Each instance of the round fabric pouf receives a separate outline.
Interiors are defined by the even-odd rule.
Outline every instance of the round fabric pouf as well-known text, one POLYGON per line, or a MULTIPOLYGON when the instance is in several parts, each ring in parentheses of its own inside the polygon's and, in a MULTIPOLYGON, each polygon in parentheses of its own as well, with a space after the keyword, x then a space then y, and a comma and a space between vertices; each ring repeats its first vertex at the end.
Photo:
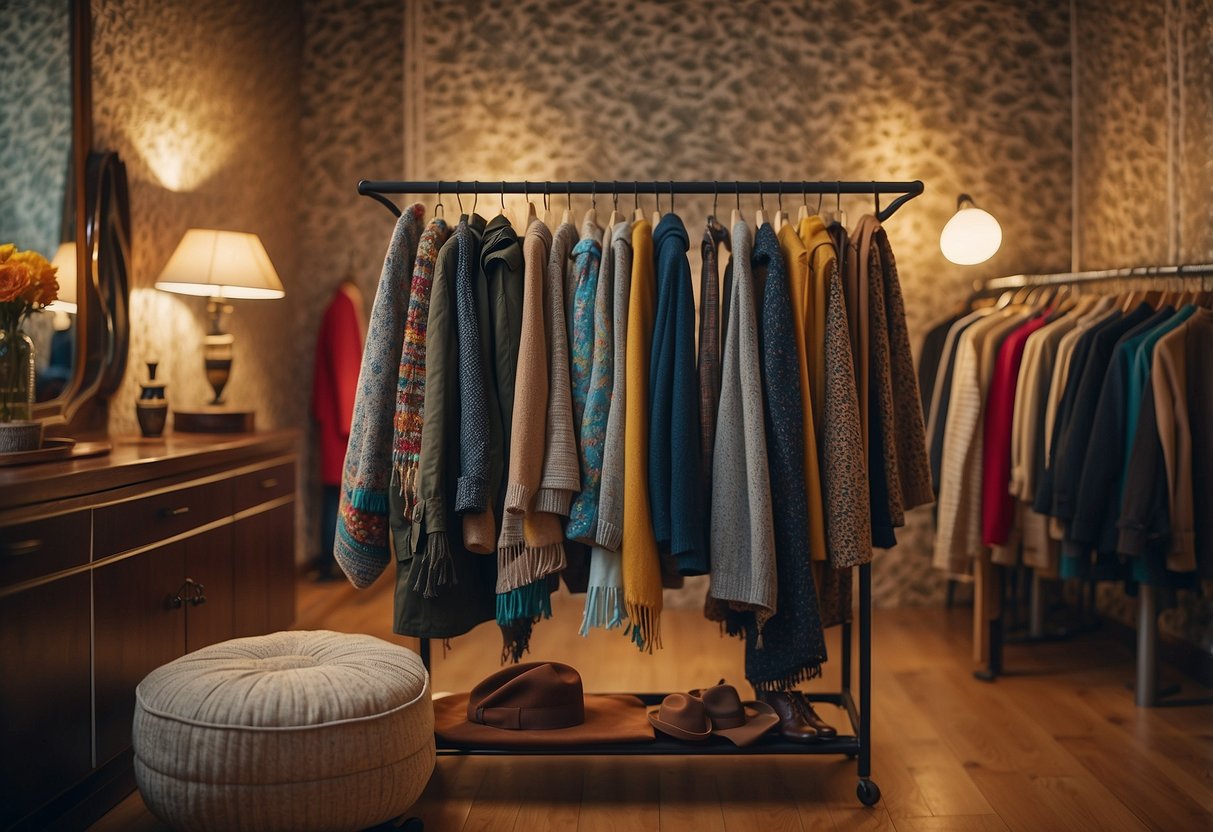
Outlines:
POLYGON ((435 767, 433 712, 428 674, 415 652, 370 636, 320 631, 294 631, 228 641, 190 653, 153 671, 137 687, 133 727, 134 771, 144 802, 155 815, 176 829, 194 830, 358 830, 401 816, 416 801, 435 767))

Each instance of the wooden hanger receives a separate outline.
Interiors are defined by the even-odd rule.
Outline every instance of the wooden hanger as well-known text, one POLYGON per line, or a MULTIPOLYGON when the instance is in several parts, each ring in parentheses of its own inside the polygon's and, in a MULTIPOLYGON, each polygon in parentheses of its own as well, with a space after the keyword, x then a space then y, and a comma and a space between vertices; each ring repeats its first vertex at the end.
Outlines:
POLYGON ((767 221, 763 194, 761 190, 759 190, 759 207, 756 212, 756 228, 760 230, 767 221))
POLYGON ((583 225, 588 224, 597 224, 596 199, 596 182, 592 184, 591 195, 591 206, 584 215, 583 220, 583 225))
POLYGON ((570 224, 572 220, 573 214, 571 203, 571 185, 566 182, 566 208, 563 212, 562 219, 562 224, 570 224))
POLYGON ((644 218, 644 211, 639 202, 639 186, 636 182, 634 192, 634 207, 633 222, 641 222, 644 218))
POLYGON ((612 192, 612 208, 606 228, 613 229, 616 224, 623 219, 618 210, 618 182, 615 182, 612 192))
POLYGON ((736 200, 735 208, 731 211, 730 222, 730 234, 732 229, 732 228, 742 221, 742 216, 740 208, 740 190, 738 185, 735 196, 736 200))

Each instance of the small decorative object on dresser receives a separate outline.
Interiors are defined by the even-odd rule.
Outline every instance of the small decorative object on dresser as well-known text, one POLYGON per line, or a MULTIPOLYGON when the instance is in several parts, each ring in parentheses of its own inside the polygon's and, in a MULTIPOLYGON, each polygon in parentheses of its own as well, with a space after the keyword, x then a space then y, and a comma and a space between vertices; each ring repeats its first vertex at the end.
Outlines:
POLYGON ((0 245, 0 454, 35 450, 41 446, 42 424, 33 420, 35 381, 35 358, 33 341, 23 331, 23 325, 29 313, 41 310, 57 298, 56 267, 35 251, 18 251, 13 243, 0 245))
POLYGON ((247 432, 253 430, 253 411, 232 409, 224 406, 222 395, 230 377, 234 348, 234 335, 222 331, 223 315, 232 312, 231 299, 276 299, 285 296, 282 284, 262 243, 256 234, 210 229, 190 229, 185 234, 155 284, 161 290, 183 294, 209 297, 210 328, 203 340, 203 357, 206 376, 214 391, 214 399, 203 409, 194 411, 174 410, 174 430, 191 432, 247 432))
POLYGON ((167 385, 162 380, 158 382, 156 378, 158 362, 152 361, 147 363, 148 371, 148 382, 140 382, 141 390, 140 398, 136 403, 136 413, 142 434, 146 438, 156 438, 162 435, 166 423, 168 406, 165 391, 167 385))

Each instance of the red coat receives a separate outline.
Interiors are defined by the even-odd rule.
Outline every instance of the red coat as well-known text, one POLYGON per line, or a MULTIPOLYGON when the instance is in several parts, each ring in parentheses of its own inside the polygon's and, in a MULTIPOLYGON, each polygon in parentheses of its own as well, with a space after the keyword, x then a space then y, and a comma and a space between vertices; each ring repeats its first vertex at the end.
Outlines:
POLYGON ((324 485, 340 485, 349 436, 363 348, 362 310, 361 294, 355 285, 347 281, 338 287, 323 316, 317 340, 312 399, 312 410, 318 429, 321 480, 324 485))
POLYGON ((1014 404, 1020 366, 1028 337, 1048 322, 1046 314, 1040 314, 1015 330, 1005 338, 999 349, 986 405, 983 442, 982 521, 982 543, 987 546, 1007 544, 1014 522, 1015 499, 1010 492, 1011 466, 1011 432, 1013 428, 1014 404))

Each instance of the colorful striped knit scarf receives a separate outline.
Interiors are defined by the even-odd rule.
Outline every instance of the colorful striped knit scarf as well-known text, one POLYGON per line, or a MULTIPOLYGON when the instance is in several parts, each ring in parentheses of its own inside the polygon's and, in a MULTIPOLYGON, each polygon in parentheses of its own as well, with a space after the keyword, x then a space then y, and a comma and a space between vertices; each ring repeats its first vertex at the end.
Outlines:
POLYGON ((424 412, 426 343, 426 330, 436 258, 439 250, 450 234, 450 228, 442 218, 433 218, 420 238, 413 270, 406 323, 400 361, 394 428, 392 485, 399 487, 403 500, 404 517, 411 517, 417 501, 417 480, 424 412))

